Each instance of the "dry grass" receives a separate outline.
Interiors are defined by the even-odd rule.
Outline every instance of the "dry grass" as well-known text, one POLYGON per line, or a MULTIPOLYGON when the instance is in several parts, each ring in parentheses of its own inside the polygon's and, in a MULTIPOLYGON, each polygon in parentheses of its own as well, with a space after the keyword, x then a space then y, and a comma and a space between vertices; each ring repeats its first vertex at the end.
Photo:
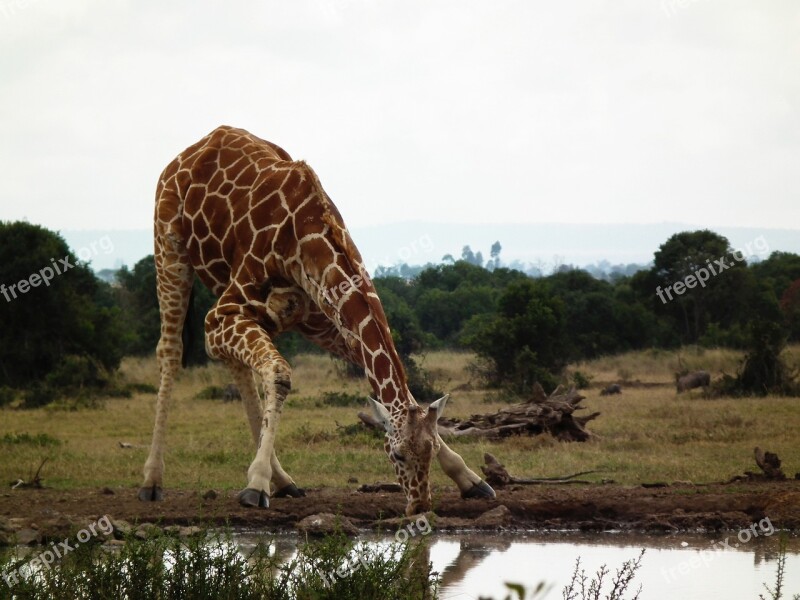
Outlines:
MULTIPOLYGON (((571 370, 577 370, 592 377, 599 383, 634 381, 673 384, 675 373, 685 368, 691 371, 706 370, 712 374, 712 378, 719 376, 723 373, 734 375, 743 356, 743 352, 727 349, 709 349, 696 346, 689 346, 677 351, 656 349, 632 352, 600 358, 595 360, 577 363, 571 366, 571 370)), ((793 345, 786 350, 785 356, 790 364, 800 365, 800 345, 793 345)))
MULTIPOLYGON (((595 476, 632 484, 648 481, 691 480, 697 482, 719 481, 753 468, 752 450, 757 445, 779 454, 789 475, 800 470, 800 400, 775 397, 760 399, 702 399, 698 392, 677 397, 671 385, 675 354, 644 352, 597 360, 573 366, 600 382, 620 380, 620 369, 628 373, 627 379, 664 383, 659 387, 639 388, 626 385, 621 396, 600 397, 598 384, 585 391, 587 410, 603 412, 589 427, 599 438, 586 444, 559 443, 548 437, 510 439, 504 442, 458 441, 451 444, 476 471, 487 451, 501 459, 513 474, 524 476, 554 476, 592 469, 603 471, 595 476)), ((43 472, 47 485, 58 487, 138 486, 154 416, 155 394, 142 394, 129 399, 107 399, 104 408, 68 412, 49 409, 0 411, 0 482, 28 477, 45 456, 51 458, 43 472), (61 445, 43 445, 4 436, 24 433, 59 440, 61 445), (119 448, 120 441, 138 445, 133 449, 119 448)), ((392 480, 394 475, 377 439, 364 435, 343 437, 336 426, 356 423, 356 408, 319 406, 319 398, 324 391, 344 391, 366 397, 370 389, 364 380, 344 380, 332 359, 322 356, 299 356, 294 362, 294 387, 283 414, 277 448, 285 468, 304 486, 345 486, 349 476, 363 481, 392 480)), ((244 486, 246 470, 254 450, 240 404, 194 398, 205 386, 229 383, 227 372, 217 364, 181 373, 170 415, 165 483, 168 487, 234 489, 244 486)), ((456 416, 492 411, 503 405, 494 394, 472 387, 466 367, 473 357, 464 353, 432 352, 424 358, 424 367, 433 371, 443 388, 452 393, 447 413, 456 416)), ((726 351, 682 352, 690 367, 733 372, 738 355, 726 351)), ((151 359, 127 359, 122 368, 127 380, 157 384, 157 364, 151 359)), ((450 483, 437 467, 433 479, 438 484, 450 483)))

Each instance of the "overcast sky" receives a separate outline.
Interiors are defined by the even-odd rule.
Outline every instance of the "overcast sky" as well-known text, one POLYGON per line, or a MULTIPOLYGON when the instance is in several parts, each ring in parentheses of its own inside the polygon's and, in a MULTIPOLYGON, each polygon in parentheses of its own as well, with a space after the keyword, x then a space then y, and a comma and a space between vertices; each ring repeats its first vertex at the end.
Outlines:
POLYGON ((351 227, 415 220, 474 223, 508 222, 633 223, 680 221, 705 226, 800 227, 800 4, 795 0, 625 0, 552 2, 296 0, 290 2, 254 1, 0 0, 0 220, 25 219, 55 229, 149 229, 158 173, 176 154, 220 124, 236 125, 283 146, 294 158, 308 160, 351 227))

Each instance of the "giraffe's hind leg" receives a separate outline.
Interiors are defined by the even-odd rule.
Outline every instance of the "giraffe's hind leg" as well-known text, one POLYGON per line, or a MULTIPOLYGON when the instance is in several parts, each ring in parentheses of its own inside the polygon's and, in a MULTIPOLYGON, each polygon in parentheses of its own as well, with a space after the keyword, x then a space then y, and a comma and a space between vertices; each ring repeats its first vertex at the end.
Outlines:
POLYGON ((194 272, 185 249, 163 236, 157 234, 155 244, 155 262, 157 277, 157 290, 161 319, 161 336, 156 350, 160 369, 160 384, 157 398, 155 422, 149 455, 145 463, 143 484, 138 493, 139 500, 152 501, 163 499, 162 487, 164 464, 163 460, 167 414, 175 375, 181 365, 183 348, 182 331, 192 288, 194 272))
MULTIPOLYGON (((242 363, 235 361, 227 364, 240 392, 253 439, 257 448, 261 432, 262 414, 261 403, 255 383, 252 370, 242 363)), ((305 491, 299 488, 288 474, 283 469, 273 449, 270 459, 272 474, 273 497, 300 497, 305 496, 305 491)))

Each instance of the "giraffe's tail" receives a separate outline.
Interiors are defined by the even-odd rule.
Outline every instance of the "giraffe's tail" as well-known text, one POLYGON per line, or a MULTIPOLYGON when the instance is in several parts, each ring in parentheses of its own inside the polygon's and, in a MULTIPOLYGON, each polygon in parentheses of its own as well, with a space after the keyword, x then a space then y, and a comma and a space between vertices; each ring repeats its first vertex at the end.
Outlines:
POLYGON ((195 320, 195 288, 193 284, 190 294, 182 331, 182 343, 183 347, 181 360, 183 369, 188 366, 191 352, 194 346, 195 333, 193 327, 195 320))

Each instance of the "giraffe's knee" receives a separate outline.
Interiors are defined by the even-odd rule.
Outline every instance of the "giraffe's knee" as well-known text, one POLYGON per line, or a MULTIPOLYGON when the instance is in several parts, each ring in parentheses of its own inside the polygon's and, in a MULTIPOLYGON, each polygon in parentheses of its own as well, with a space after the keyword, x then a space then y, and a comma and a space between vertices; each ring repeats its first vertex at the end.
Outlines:
POLYGON ((273 379, 276 389, 280 391, 279 397, 283 398, 291 390, 291 368, 282 356, 275 361, 273 368, 273 379))

